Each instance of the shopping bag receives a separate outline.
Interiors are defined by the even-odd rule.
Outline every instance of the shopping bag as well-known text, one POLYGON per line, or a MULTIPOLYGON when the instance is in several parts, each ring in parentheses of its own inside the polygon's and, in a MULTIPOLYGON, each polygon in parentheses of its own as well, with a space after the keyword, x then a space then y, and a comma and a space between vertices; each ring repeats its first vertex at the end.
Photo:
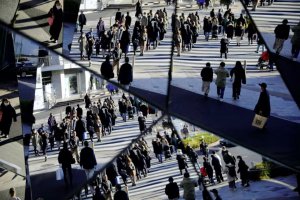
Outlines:
POLYGON ((262 129, 265 125, 267 121, 268 118, 257 114, 256 113, 252 123, 252 126, 262 129))
POLYGON ((1 122, 3 114, 3 111, 0 110, 0 122, 1 122))
POLYGON ((58 168, 56 171, 56 179, 57 181, 65 179, 64 178, 64 176, 62 168, 58 168))
POLYGON ((121 184, 121 176, 116 176, 116 184, 121 184))
POLYGON ((84 132, 83 135, 83 140, 87 140, 88 136, 88 132, 84 132))
POLYGON ((49 26, 52 26, 54 19, 53 21, 53 17, 48 17, 48 22, 49 26))

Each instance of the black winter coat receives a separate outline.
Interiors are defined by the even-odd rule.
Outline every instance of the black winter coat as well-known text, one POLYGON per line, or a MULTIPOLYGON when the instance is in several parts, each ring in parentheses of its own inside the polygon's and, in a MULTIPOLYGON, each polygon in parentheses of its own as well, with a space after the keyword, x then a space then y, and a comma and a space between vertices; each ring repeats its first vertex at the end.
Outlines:
POLYGON ((165 194, 169 197, 167 198, 172 199, 179 198, 180 197, 179 190, 179 188, 176 182, 172 182, 174 183, 170 183, 166 185, 165 190, 165 194))
POLYGON ((69 149, 64 149, 64 147, 59 153, 58 157, 58 161, 61 165, 62 163, 62 167, 70 168, 73 161, 73 157, 71 151, 67 150, 69 149))
POLYGON ((260 114, 261 111, 261 115, 265 117, 269 117, 270 115, 271 110, 270 103, 270 99, 269 94, 267 90, 265 90, 261 92, 257 103, 255 107, 254 111, 256 114, 260 114))
POLYGON ((201 72, 201 76, 203 81, 205 81, 212 82, 213 80, 213 69, 210 67, 206 67, 202 69, 201 72))
POLYGON ((274 32, 276 36, 275 37, 280 39, 284 39, 287 40, 289 36, 290 28, 290 26, 289 25, 282 24, 278 25, 275 29, 274 32))
POLYGON ((93 149, 89 147, 85 147, 81 150, 80 155, 80 166, 81 166, 85 169, 93 169, 97 164, 97 163, 93 149))
POLYGON ((104 61, 101 66, 101 75, 105 77, 104 78, 108 79, 113 78, 114 78, 113 66, 112 65, 109 61, 104 61))
POLYGON ((176 160, 177 158, 178 164, 178 166, 180 170, 182 170, 186 168, 186 158, 183 154, 181 155, 177 155, 176 160))
POLYGON ((242 66, 238 67, 237 66, 233 68, 232 68, 230 72, 231 79, 232 78, 234 74, 234 77, 233 84, 240 87, 241 85, 241 83, 246 84, 246 78, 245 71, 242 66))
POLYGON ((83 139, 83 134, 86 130, 84 122, 80 119, 80 121, 79 119, 76 123, 76 127, 75 130, 80 141, 84 140, 83 139))
POLYGON ((126 85, 130 84, 133 80, 133 72, 131 64, 127 63, 123 63, 125 64, 121 65, 119 73, 118 80, 121 84, 126 85))
POLYGON ((235 31, 235 36, 240 36, 241 38, 243 31, 243 30, 242 26, 236 26, 235 31))
POLYGON ((208 177, 213 177, 213 169, 209 162, 203 162, 203 166, 205 169, 208 175, 208 177))
POLYGON ((229 43, 227 39, 222 38, 220 42, 221 46, 220 47, 220 52, 223 53, 228 53, 228 43, 229 43))

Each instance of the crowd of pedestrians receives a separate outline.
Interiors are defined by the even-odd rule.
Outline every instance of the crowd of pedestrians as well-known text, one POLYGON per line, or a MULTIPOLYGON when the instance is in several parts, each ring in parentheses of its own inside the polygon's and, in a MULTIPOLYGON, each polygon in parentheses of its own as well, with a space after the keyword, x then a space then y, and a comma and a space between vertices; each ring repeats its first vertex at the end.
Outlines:
MULTIPOLYGON (((116 121, 117 115, 121 116, 124 122, 130 119, 134 119, 134 115, 136 115, 139 124, 139 128, 142 133, 146 128, 146 118, 149 113, 154 114, 156 111, 143 102, 136 98, 123 94, 116 105, 115 101, 112 96, 106 98, 102 100, 100 99, 93 101, 90 98, 87 93, 84 98, 86 114, 80 104, 75 107, 68 104, 65 108, 65 116, 60 123, 51 112, 48 116, 47 126, 42 125, 36 129, 32 129, 31 142, 32 140, 33 151, 35 156, 42 154, 45 156, 45 161, 47 161, 47 152, 59 150, 58 161, 61 165, 64 175, 65 182, 67 188, 72 187, 73 180, 72 173, 72 169, 71 165, 77 163, 85 170, 87 178, 88 179, 92 177, 97 163, 93 149, 95 142, 101 142, 103 137, 112 134, 116 121)), ((96 192, 90 187, 93 194, 96 192)))

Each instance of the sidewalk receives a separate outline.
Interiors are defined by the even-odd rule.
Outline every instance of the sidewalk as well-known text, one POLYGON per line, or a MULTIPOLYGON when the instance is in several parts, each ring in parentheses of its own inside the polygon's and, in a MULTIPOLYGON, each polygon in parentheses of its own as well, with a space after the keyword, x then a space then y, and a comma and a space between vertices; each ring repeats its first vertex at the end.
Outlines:
POLYGON ((18 6, 19 2, 19 0, 0 0, 0 21, 4 22, 5 24, 10 25, 18 6))
MULTIPOLYGON (((231 191, 228 187, 228 183, 225 181, 224 183, 214 186, 208 187, 208 190, 217 189, 221 198, 225 200, 225 199, 236 200, 270 200, 274 199, 281 200, 295 200, 299 199, 298 193, 293 191, 297 184, 296 181, 295 176, 289 176, 285 177, 280 177, 273 179, 264 180, 252 182, 250 182, 250 188, 244 188, 240 186, 240 180, 236 181, 237 191, 231 191)), ((196 195, 198 200, 202 197, 202 191, 197 190, 196 195)), ((214 196, 211 192, 211 196, 214 196)))

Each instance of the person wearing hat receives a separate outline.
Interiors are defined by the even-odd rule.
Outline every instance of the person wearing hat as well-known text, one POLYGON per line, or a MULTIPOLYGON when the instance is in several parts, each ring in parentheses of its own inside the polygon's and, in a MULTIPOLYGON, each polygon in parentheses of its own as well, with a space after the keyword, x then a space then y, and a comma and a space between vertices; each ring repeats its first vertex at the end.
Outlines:
POLYGON ((270 103, 270 99, 269 94, 266 88, 267 88, 267 84, 263 82, 259 84, 261 88, 261 90, 259 98, 254 110, 255 113, 262 116, 267 117, 271 116, 270 115, 271 110, 270 103))
POLYGON ((275 35, 275 41, 273 47, 273 48, 276 52, 278 54, 280 53, 283 47, 285 40, 287 40, 289 36, 290 28, 289 24, 288 26, 288 20, 286 19, 284 19, 280 25, 277 25, 274 31, 275 35))
POLYGON ((215 200, 222 200, 218 193, 219 192, 215 189, 213 189, 210 191, 214 194, 215 200))
POLYGON ((165 189, 165 193, 168 197, 169 200, 178 200, 180 197, 179 188, 176 182, 175 183, 173 177, 169 177, 169 182, 166 186, 165 189))
POLYGON ((293 57, 294 62, 297 58, 299 54, 300 48, 300 22, 298 22, 298 24, 292 28, 292 32, 294 32, 294 34, 292 38, 291 37, 292 48, 291 52, 293 57))

